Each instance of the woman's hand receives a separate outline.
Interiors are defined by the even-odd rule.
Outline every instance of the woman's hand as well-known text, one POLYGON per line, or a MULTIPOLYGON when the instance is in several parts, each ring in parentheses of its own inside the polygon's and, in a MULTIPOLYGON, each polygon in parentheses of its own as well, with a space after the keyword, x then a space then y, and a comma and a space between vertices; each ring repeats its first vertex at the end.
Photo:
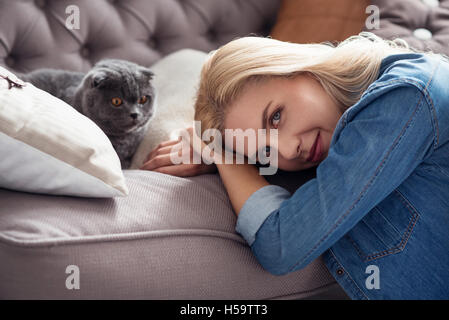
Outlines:
MULTIPOLYGON (((202 161, 198 164, 193 163, 193 156, 196 151, 201 156, 201 150, 194 150, 193 137, 193 128, 190 127, 185 129, 183 133, 184 137, 184 141, 180 136, 177 140, 171 140, 162 142, 150 152, 141 168, 143 170, 149 170, 181 177, 195 176, 197 175, 217 172, 217 168, 215 164, 207 164, 202 161), (186 140, 189 144, 188 149, 186 148, 189 152, 189 163, 181 163, 177 164, 173 163, 172 158, 177 158, 181 159, 184 158, 182 154, 182 147, 186 140)), ((205 143, 201 141, 201 148, 205 147, 205 143)))

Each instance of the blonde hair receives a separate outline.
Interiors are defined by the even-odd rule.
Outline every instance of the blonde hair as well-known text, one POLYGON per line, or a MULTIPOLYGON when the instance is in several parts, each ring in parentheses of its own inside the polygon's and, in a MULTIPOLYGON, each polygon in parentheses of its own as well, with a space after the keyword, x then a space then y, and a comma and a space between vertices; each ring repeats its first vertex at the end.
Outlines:
POLYGON ((352 36, 335 46, 329 42, 310 44, 301 44, 285 42, 263 37, 245 37, 234 40, 214 51, 210 52, 208 58, 202 67, 200 83, 195 102, 195 120, 201 121, 201 135, 206 129, 214 128, 224 132, 224 121, 227 108, 238 96, 249 82, 266 79, 270 77, 291 77, 306 72, 311 73, 321 84, 326 92, 343 107, 342 112, 357 102, 369 85, 377 79, 381 62, 384 57, 395 53, 418 52, 407 44, 403 39, 385 40, 369 32, 362 32, 357 35, 352 36))

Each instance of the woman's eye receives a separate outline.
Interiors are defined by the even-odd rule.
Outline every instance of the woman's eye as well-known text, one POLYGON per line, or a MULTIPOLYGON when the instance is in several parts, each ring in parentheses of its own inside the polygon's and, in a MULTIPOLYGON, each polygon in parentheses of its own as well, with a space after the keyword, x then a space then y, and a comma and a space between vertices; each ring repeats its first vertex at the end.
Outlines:
POLYGON ((147 96, 143 96, 139 99, 138 103, 141 104, 145 104, 148 100, 147 96))
POLYGON ((270 148, 271 147, 267 146, 266 145, 265 150, 261 149, 260 152, 262 152, 266 155, 269 156, 270 154, 270 148))
POLYGON ((115 106, 117 107, 121 105, 123 102, 121 98, 115 97, 111 99, 111 103, 115 106))
POLYGON ((265 152, 268 156, 270 153, 270 147, 268 146, 266 146, 265 151, 265 152))
POLYGON ((273 114, 270 120, 270 124, 273 126, 277 126, 278 125, 281 118, 281 109, 280 109, 273 113, 273 114))

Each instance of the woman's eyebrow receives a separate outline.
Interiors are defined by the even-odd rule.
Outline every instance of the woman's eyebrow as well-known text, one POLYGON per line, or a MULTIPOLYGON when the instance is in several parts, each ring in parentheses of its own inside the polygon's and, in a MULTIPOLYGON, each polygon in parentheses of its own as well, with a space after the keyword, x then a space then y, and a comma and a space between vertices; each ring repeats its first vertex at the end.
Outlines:
POLYGON ((262 128, 266 130, 267 118, 267 112, 269 108, 273 101, 270 101, 265 108, 262 115, 262 128))

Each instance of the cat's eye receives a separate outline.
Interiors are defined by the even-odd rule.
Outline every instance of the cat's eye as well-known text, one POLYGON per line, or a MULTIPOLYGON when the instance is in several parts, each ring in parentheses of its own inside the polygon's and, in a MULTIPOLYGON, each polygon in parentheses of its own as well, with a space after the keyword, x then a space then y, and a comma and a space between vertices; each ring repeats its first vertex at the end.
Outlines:
POLYGON ((139 99, 138 103, 141 104, 145 104, 148 100, 147 96, 143 96, 139 99))
POLYGON ((120 106, 123 102, 121 101, 123 100, 117 97, 113 98, 112 97, 111 103, 115 106, 120 106))

